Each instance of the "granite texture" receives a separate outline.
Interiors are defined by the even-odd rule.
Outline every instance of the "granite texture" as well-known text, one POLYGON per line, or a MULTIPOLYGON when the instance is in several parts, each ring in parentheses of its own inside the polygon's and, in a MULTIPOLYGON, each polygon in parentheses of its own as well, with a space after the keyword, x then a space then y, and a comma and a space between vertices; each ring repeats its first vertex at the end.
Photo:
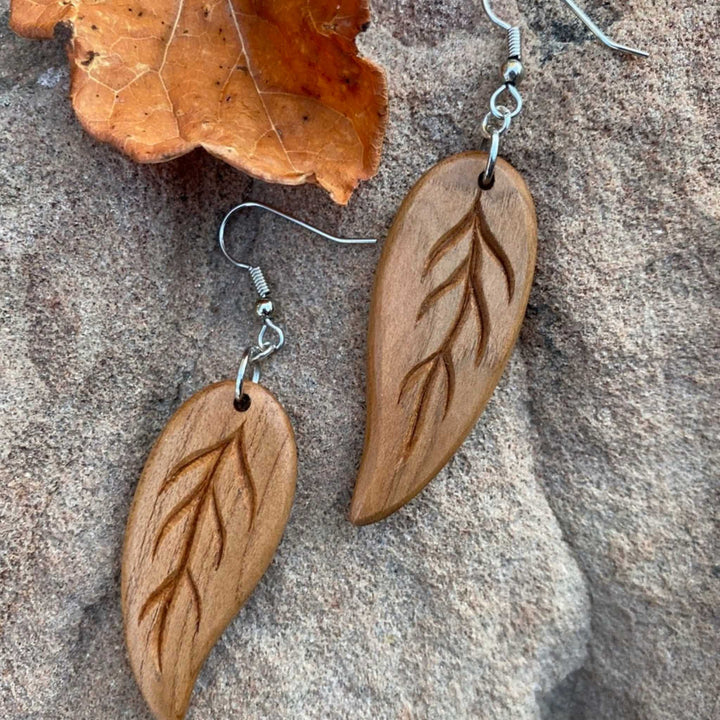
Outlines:
MULTIPOLYGON (((718 533, 720 245, 720 20, 717 2, 592 1, 586 7, 615 38, 652 50, 651 61, 617 57, 597 45, 560 3, 506 3, 505 13, 526 27, 526 109, 510 131, 503 153, 526 178, 537 204, 540 242, 536 280, 519 345, 489 407, 456 457, 420 497, 384 523, 357 530, 345 518, 362 444, 365 334, 372 276, 380 249, 333 247, 271 218, 249 217, 236 230, 260 241, 253 251, 275 286, 289 345, 267 365, 264 380, 286 406, 296 429, 300 462, 296 502, 279 553, 249 602, 226 632, 201 672, 188 719, 261 719, 716 720, 720 715, 720 545, 718 533)), ((479 123, 497 79, 504 39, 471 1, 378 0, 362 48, 389 71, 391 111, 381 170, 342 210, 316 188, 271 187, 247 178, 200 152, 162 166, 138 166, 90 138, 78 127, 67 99, 68 74, 61 44, 18 39, 7 28, 7 0, 0 0, 1 419, 0 432, 0 717, 39 720, 149 718, 125 659, 119 598, 119 563, 125 520, 140 469, 155 437, 182 400, 208 383, 232 375, 254 327, 247 279, 221 259, 213 236, 224 211, 241 198, 264 200, 337 232, 384 235, 402 198, 422 171, 444 156, 480 146, 479 123)))

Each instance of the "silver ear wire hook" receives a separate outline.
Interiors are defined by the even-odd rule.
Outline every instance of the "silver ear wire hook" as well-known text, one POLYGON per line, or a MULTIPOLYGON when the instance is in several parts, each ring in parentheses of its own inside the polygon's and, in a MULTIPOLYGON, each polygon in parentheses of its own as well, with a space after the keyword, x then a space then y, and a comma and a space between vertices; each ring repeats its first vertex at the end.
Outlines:
POLYGON ((259 363, 281 348, 285 342, 285 331, 273 320, 274 304, 270 297, 270 288, 260 267, 239 261, 229 253, 225 240, 225 232, 228 221, 234 213, 246 208, 257 208, 271 213, 331 241, 342 244, 373 244, 378 241, 374 238, 341 238, 325 232, 316 227, 264 204, 252 201, 246 201, 232 208, 224 217, 218 230, 218 242, 224 256, 235 266, 247 271, 250 276, 259 298, 256 304, 256 314, 263 320, 255 344, 244 351, 240 364, 236 381, 234 405, 238 411, 245 411, 249 406, 243 397, 243 385, 247 372, 252 368, 252 382, 258 382, 260 376, 259 363), (274 335, 274 339, 266 338, 268 331, 274 335))
POLYGON ((602 44, 611 49, 619 52, 631 54, 645 58, 649 57, 649 53, 641 50, 620 44, 607 37, 587 14, 572 0, 563 0, 583 23, 595 36, 602 44))
MULTIPOLYGON (((490 110, 484 117, 481 127, 482 133, 491 142, 485 168, 478 180, 481 189, 487 190, 492 187, 494 179, 494 170, 500 147, 500 138, 509 129, 511 122, 522 110, 523 103, 518 86, 524 76, 524 68, 521 59, 521 31, 518 26, 514 26, 498 17, 493 11, 489 0, 482 0, 483 9, 491 22, 507 32, 508 58, 502 68, 503 83, 493 94, 490 101, 490 110)), ((563 0, 600 42, 613 50, 642 57, 649 57, 647 52, 619 44, 607 37, 585 12, 572 0, 563 0)))
POLYGON ((502 29, 508 31, 512 26, 508 23, 504 21, 495 14, 491 7, 489 0, 482 0, 483 7, 486 14, 491 21, 502 29))
POLYGON ((222 222, 219 229, 219 243, 222 251, 226 258, 237 267, 250 271, 253 266, 239 261, 230 255, 226 247, 224 236, 227 223, 233 214, 245 208, 256 208, 269 212, 331 241, 341 244, 373 244, 378 241, 374 238, 343 238, 337 237, 323 231, 318 228, 296 218, 264 204, 253 201, 246 201, 234 207, 227 213, 222 222))
POLYGON ((262 271, 260 267, 239 261, 229 253, 225 241, 225 232, 227 224, 232 215, 241 210, 248 208, 257 208, 271 213, 331 241, 341 244, 373 244, 378 241, 374 238, 341 238, 325 232, 314 226, 264 204, 253 201, 246 201, 232 208, 225 216, 221 223, 218 234, 219 245, 226 259, 236 266, 248 272, 260 298, 266 298, 270 293, 270 289, 262 271))

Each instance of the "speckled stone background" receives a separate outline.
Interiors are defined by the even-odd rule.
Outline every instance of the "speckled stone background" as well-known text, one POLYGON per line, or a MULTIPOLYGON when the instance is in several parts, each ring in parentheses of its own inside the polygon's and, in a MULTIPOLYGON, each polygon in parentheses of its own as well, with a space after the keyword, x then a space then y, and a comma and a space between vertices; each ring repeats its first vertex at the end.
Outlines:
MULTIPOLYGON (((418 499, 383 524, 357 530, 344 519, 364 436, 364 351, 370 288, 380 249, 334 247, 270 218, 248 217, 242 228, 259 242, 254 258, 268 268, 289 334, 288 347, 268 364, 264 380, 286 406, 296 429, 300 462, 296 503, 278 555, 254 595, 211 654, 197 685, 188 718, 460 720, 717 720, 720 716, 720 541, 718 533, 720 277, 720 16, 717 2, 591 1, 586 7, 615 38, 652 50, 650 61, 619 57, 598 46, 561 3, 524 1, 503 8, 526 29, 526 110, 513 126, 504 153, 525 176, 537 203, 540 237, 537 275, 520 343, 489 408, 452 462, 418 499)), ((253 328, 249 284, 217 252, 214 233, 224 211, 242 198, 265 200, 337 232, 385 235, 399 204, 419 174, 445 155, 479 147, 481 117, 496 82, 504 41, 472 0, 375 0, 373 24, 361 41, 364 52, 387 67, 392 109, 381 171, 341 210, 316 188, 275 188, 250 180, 201 152, 161 166, 137 166, 80 130, 67 99, 68 74, 61 44, 18 39, 7 28, 7 0, 0 0, 0 192, 1 256, 0 717, 31 719, 149 719, 125 659, 119 602, 119 566, 124 524, 139 472, 155 436, 182 400, 211 381, 231 376, 253 328)))

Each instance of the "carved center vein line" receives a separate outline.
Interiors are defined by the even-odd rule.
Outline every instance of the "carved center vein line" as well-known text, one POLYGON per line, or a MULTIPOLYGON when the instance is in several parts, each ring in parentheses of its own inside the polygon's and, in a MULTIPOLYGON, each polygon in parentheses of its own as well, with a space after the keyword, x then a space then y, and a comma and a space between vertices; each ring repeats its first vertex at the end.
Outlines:
POLYGON ((190 565, 193 552, 204 518, 211 518, 217 530, 218 549, 214 569, 218 570, 223 559, 227 544, 227 531, 217 490, 217 473, 225 457, 231 452, 237 458, 237 469, 240 479, 246 483, 250 518, 248 532, 252 529, 257 511, 257 492, 245 448, 244 423, 233 434, 207 449, 190 455, 169 472, 159 491, 159 496, 165 492, 186 473, 196 468, 198 464, 206 463, 206 467, 197 483, 166 515, 153 545, 152 557, 154 558, 169 529, 174 526, 185 512, 189 512, 180 558, 177 565, 146 599, 139 613, 138 620, 140 624, 152 609, 157 608, 149 631, 156 630, 155 645, 158 670, 162 673, 162 651, 169 615, 182 581, 187 581, 195 611, 195 633, 199 632, 203 609, 201 596, 197 582, 190 565))
MULTIPOLYGON (((497 260, 506 280, 508 295, 508 305, 512 302, 515 288, 515 272, 506 252, 490 228, 481 203, 482 191, 479 191, 467 213, 432 245, 428 253, 422 275, 424 280, 443 256, 468 238, 468 249, 461 261, 440 284, 430 289, 420 306, 416 319, 418 323, 440 298, 458 287, 462 287, 453 321, 438 347, 409 370, 401 382, 398 397, 399 405, 411 388, 416 388, 416 395, 395 474, 404 466, 417 443, 438 375, 443 372, 445 377, 442 421, 446 418, 453 400, 456 380, 456 372, 453 349, 462 328, 474 309, 478 327, 478 337, 474 365, 479 366, 486 353, 491 327, 490 315, 482 283, 483 255, 484 247, 497 260)), ((392 491, 391 482, 388 499, 392 491)))

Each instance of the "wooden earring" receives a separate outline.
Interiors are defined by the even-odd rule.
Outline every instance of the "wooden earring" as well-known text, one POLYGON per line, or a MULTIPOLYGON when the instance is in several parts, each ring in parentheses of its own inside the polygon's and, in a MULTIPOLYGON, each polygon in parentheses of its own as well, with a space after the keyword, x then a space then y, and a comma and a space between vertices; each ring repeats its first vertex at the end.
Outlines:
POLYGON ((143 470, 128 519, 122 566, 122 602, 129 659, 142 693, 156 718, 166 720, 184 717, 196 678, 211 648, 264 574, 281 539, 292 505, 296 476, 296 449, 291 423, 279 402, 263 386, 245 381, 242 387, 245 409, 234 408, 235 381, 215 383, 194 395, 173 415, 157 441, 143 470))
MULTIPOLYGON (((484 9, 492 21, 508 32, 508 59, 502 69, 504 83, 494 92, 481 129, 490 142, 489 153, 471 152, 453 156, 438 163, 417 182, 402 204, 383 249, 372 298, 368 341, 367 420, 364 450, 350 509, 350 520, 358 526, 383 519, 412 499, 443 468, 474 426, 501 377, 519 333, 532 284, 536 256, 537 226, 533 201, 521 175, 498 156, 500 139, 523 107, 518 86, 523 76, 520 29, 498 19, 484 0, 484 9)), ((646 53, 610 42, 573 3, 573 9, 603 41, 615 49, 639 55, 646 53)))
POLYGON ((246 202, 232 209, 221 224, 219 240, 222 251, 233 264, 248 271, 259 297, 255 310, 262 321, 256 344, 244 352, 236 380, 214 384, 193 395, 171 418, 152 449, 141 476, 128 519, 122 563, 122 603, 129 660, 145 700, 158 720, 179 720, 185 716, 197 675, 213 645, 254 589, 268 567, 285 529, 294 496, 297 466, 295 439, 289 418, 276 398, 259 383, 259 363, 281 348, 286 340, 283 330, 274 320, 269 288, 261 268, 236 261, 226 250, 224 237, 227 221, 234 212, 247 207, 262 208, 337 242, 366 243, 374 239, 339 239, 259 203, 246 202))
POLYGON ((351 522, 362 525, 382 519, 409 501, 439 472, 467 436, 489 399, 509 358, 524 315, 532 281, 535 259, 537 230, 533 203, 523 179, 508 163, 498 161, 491 189, 478 188, 478 179, 488 156, 478 152, 453 156, 437 164, 417 183, 402 205, 383 248, 372 299, 368 353, 367 429, 363 456, 350 511, 351 522))

